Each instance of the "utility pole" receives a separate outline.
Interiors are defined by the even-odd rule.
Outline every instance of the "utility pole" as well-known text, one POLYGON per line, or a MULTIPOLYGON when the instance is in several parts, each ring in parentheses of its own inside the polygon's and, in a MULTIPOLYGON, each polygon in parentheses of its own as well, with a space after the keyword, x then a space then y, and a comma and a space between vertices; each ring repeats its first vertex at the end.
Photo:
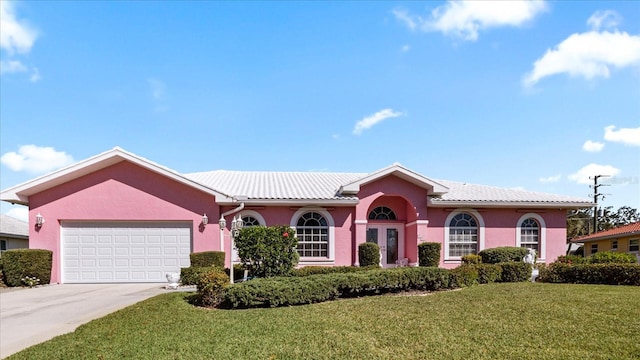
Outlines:
POLYGON ((602 177, 610 177, 610 175, 595 175, 592 179, 594 180, 594 184, 590 186, 594 191, 593 196, 594 202, 593 227, 594 230, 593 233, 597 233, 598 231, 597 223, 598 225, 598 199, 601 198, 604 200, 605 196, 606 195, 598 192, 599 187, 604 186, 609 186, 609 184, 598 184, 598 179, 602 177))

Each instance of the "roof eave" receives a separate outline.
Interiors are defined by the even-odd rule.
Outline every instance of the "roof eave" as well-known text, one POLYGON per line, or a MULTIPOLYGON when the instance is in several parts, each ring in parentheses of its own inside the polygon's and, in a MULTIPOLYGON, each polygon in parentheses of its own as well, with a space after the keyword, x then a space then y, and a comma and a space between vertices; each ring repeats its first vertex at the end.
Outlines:
POLYGON ((394 175, 415 185, 427 189, 429 195, 441 195, 446 194, 449 190, 449 188, 435 181, 404 167, 399 164, 395 164, 370 174, 362 178, 340 187, 339 193, 344 194, 357 194, 360 190, 361 186, 368 184, 389 175, 394 175))
POLYGON ((5 190, 0 193, 0 200, 17 204, 28 205, 29 201, 29 196, 52 188, 124 161, 129 161, 148 170, 210 194, 223 201, 231 200, 231 197, 201 184, 193 181, 170 169, 161 166, 148 160, 128 152, 118 147, 116 147, 110 150, 55 171, 37 178, 15 186, 5 190))
POLYGON ((240 202, 244 203, 247 206, 353 206, 359 203, 359 199, 249 199, 240 201, 235 200, 229 201, 216 201, 220 205, 236 205, 240 202))
POLYGON ((435 200, 429 199, 428 204, 429 207, 498 207, 502 208, 515 207, 540 208, 578 209, 583 208, 594 207, 593 203, 565 202, 542 202, 520 201, 482 201, 446 200, 435 200))
POLYGON ((574 243, 581 243, 599 241, 603 240, 614 239, 623 237, 627 237, 640 236, 640 231, 631 231, 631 232, 609 235, 607 235, 596 237, 584 239, 585 238, 577 238, 570 240, 570 242, 574 243))

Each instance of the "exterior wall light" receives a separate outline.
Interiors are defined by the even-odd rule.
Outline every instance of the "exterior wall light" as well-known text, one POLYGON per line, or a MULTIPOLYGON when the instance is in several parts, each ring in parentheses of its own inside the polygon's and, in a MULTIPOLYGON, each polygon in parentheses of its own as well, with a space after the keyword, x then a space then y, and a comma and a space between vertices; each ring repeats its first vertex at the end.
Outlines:
POLYGON ((208 223, 208 218, 205 212, 202 218, 202 223, 203 225, 207 225, 208 223))
POLYGON ((45 220, 43 216, 39 213, 38 213, 35 218, 35 223, 37 227, 41 227, 45 222, 45 220))

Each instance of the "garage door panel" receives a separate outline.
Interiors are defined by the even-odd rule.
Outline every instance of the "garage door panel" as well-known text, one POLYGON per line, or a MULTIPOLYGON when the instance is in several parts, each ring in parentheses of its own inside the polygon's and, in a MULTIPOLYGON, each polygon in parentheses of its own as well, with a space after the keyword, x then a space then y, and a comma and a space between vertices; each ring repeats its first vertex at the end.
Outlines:
POLYGON ((188 267, 192 233, 191 224, 163 223, 102 222, 92 223, 74 223, 64 222, 62 230, 62 281, 67 283, 116 282, 166 282, 165 274, 169 272, 179 272, 181 267, 188 267))

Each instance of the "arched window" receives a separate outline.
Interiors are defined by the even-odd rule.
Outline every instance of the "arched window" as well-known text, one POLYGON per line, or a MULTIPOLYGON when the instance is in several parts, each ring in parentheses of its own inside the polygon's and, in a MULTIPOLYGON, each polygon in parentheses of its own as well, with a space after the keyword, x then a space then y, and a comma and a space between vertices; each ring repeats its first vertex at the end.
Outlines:
POLYGON ((467 213, 459 213, 452 218, 449 223, 448 254, 449 257, 460 257, 471 254, 476 254, 478 251, 478 237, 479 229, 476 219, 471 215, 467 213))
POLYGON ((537 221, 533 218, 527 218, 521 223, 520 238, 520 246, 526 248, 534 249, 539 257, 540 251, 540 227, 537 221))
POLYGON ((380 206, 375 208, 369 213, 368 218, 368 219, 373 220, 397 220, 395 212, 391 209, 385 206, 380 206))
POLYGON ((546 253, 546 224, 542 216, 535 213, 526 213, 518 220, 516 228, 516 246, 521 247, 530 248, 536 250, 538 261, 545 261, 546 253))
POLYGON ((261 225, 259 221, 255 217, 248 215, 242 217, 244 227, 259 226, 261 225))
POLYGON ((329 258, 329 225, 325 217, 319 213, 312 210, 301 215, 296 222, 296 234, 298 241, 298 252, 301 258, 329 258))

